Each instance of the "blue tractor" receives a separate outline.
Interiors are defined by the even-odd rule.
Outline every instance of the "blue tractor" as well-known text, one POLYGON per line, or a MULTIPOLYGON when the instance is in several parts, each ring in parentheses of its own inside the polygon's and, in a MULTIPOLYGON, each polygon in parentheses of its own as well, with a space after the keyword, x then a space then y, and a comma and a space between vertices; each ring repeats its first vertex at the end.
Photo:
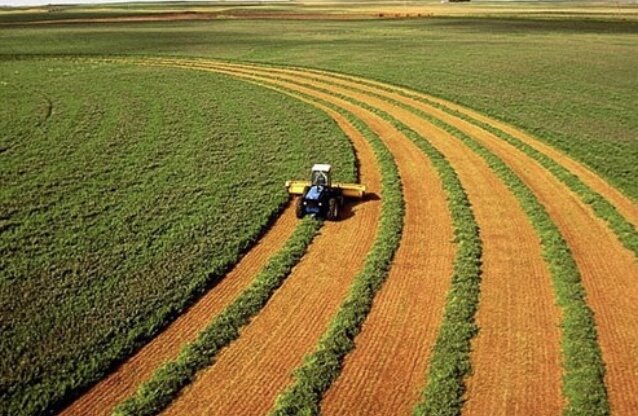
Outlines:
POLYGON ((296 207, 296 216, 302 219, 305 215, 309 215, 334 221, 339 218, 339 213, 344 202, 344 198, 363 198, 365 191, 365 186, 358 184, 349 184, 337 183, 333 184, 331 180, 331 166, 327 164, 315 164, 311 170, 311 181, 290 181, 286 182, 286 186, 290 194, 300 195, 296 207))

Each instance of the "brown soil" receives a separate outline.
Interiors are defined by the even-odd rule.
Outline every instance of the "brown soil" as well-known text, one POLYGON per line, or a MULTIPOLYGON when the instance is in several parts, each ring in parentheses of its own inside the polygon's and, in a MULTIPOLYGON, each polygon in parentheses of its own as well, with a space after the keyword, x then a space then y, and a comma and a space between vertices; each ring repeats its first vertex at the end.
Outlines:
MULTIPOLYGON (((165 414, 264 414, 273 406, 275 397, 291 380, 291 371, 301 364, 303 356, 312 350, 342 301, 355 275, 361 268, 375 237, 380 213, 380 200, 368 200, 352 207, 351 217, 344 221, 327 223, 322 232, 314 241, 309 252, 295 268, 292 273, 263 310, 243 331, 239 339, 220 353, 215 365, 201 372, 195 382, 166 410, 165 414)), ((373 152, 360 134, 350 126, 347 130, 353 139, 360 164, 361 181, 374 193, 380 193, 380 176, 373 152)), ((343 126, 350 125, 336 113, 330 113, 343 126)))
MULTIPOLYGON (((353 113, 378 133, 395 155, 405 189, 406 221, 401 245, 391 271, 356 342, 356 350, 346 358, 342 374, 328 392, 322 406, 325 414, 408 414, 423 387, 429 354, 438 328, 449 279, 453 246, 449 239, 450 223, 439 182, 428 160, 400 132, 374 114, 333 94, 345 95, 387 112, 426 138, 451 162, 467 191, 482 234, 484 260, 478 321, 480 332, 473 342, 473 375, 468 379, 466 414, 558 414, 565 405, 560 390, 561 367, 559 345, 560 312, 555 305, 551 282, 536 235, 517 201, 482 159, 460 142, 412 112, 366 93, 372 92, 397 99, 440 118, 477 139, 506 162, 533 191, 547 209, 573 251, 598 327, 599 339, 607 369, 606 381, 613 413, 630 415, 638 405, 638 296, 638 264, 632 254, 582 200, 523 152, 469 123, 414 100, 373 87, 374 82, 314 71, 286 70, 214 62, 158 59, 144 61, 149 64, 202 69, 229 74, 271 87, 302 93, 330 102, 353 113)), ((166 411, 170 414, 264 414, 273 406, 275 398, 292 380, 291 372, 314 347, 346 293, 374 239, 380 202, 372 200, 353 207, 353 216, 339 223, 328 223, 286 282, 236 342, 221 352, 216 363, 202 373, 166 411)), ((533 138, 510 127, 460 107, 456 108, 525 140, 566 167, 617 206, 620 212, 633 222, 638 208, 627 198, 583 166, 533 138)), ((352 138, 361 162, 361 180, 378 194, 380 181, 373 154, 358 132, 338 114, 324 108, 352 138)), ((94 414, 101 401, 79 408, 94 414)), ((174 355, 176 351, 154 364, 153 368, 174 355)), ((138 381, 147 377, 150 372, 137 376, 138 381)))
POLYGON ((467 132, 466 126, 474 130, 476 127, 441 110, 410 98, 411 97, 420 97, 439 104, 501 130, 529 145, 540 152, 548 156, 556 162, 580 178, 583 182, 610 202, 629 222, 638 228, 638 205, 584 165, 558 150, 536 138, 505 123, 449 101, 407 89, 356 77, 341 75, 335 76, 323 71, 311 71, 314 78, 321 79, 327 79, 336 84, 360 88, 369 88, 373 86, 378 86, 382 88, 392 88, 395 92, 390 92, 384 89, 373 88, 369 90, 380 94, 424 111, 444 121, 453 123, 461 130, 467 132))
MULTIPOLYGON (((459 146, 454 138, 406 110, 388 104, 380 99, 312 80, 302 79, 303 84, 326 89, 334 93, 347 95, 389 113, 428 139, 445 154, 459 175, 467 191, 479 224, 483 241, 484 267, 480 311, 477 320, 482 329, 474 345, 480 355, 490 359, 485 361, 475 360, 475 373, 481 376, 481 385, 497 413, 516 409, 525 413, 558 413, 563 405, 560 389, 559 311, 554 305, 550 277, 542 257, 538 237, 515 198, 481 158, 463 146, 459 146), (499 366, 491 365, 494 350, 508 358, 499 366), (545 398, 542 402, 536 400, 539 395, 545 398), (505 397, 496 401, 494 397, 505 397)), ((384 351, 374 351, 365 344, 364 333, 357 341, 357 349, 347 361, 343 374, 326 396, 323 407, 326 414, 352 413, 353 402, 357 404, 356 412, 367 414, 383 409, 384 414, 405 414, 414 405, 423 384, 425 365, 437 328, 431 328, 431 338, 420 338, 424 351, 420 376, 409 371, 415 369, 415 361, 401 360, 400 351, 388 350, 391 346, 385 346, 388 358, 378 356, 384 351), (384 364, 391 359, 400 367, 394 369, 393 383, 389 384, 382 374, 375 379, 365 369, 384 364)), ((304 75, 298 71, 282 71, 270 70, 283 80, 304 75)), ((386 337, 381 326, 372 330, 381 338, 386 337)), ((374 323, 366 322, 366 328, 371 328, 374 323)), ((420 293, 413 293, 412 298, 419 297, 420 293)), ((405 303, 411 303, 409 295, 405 303)), ((429 323, 418 321, 417 325, 429 323)))
POLYGON ((288 207, 259 241, 223 279, 205 295, 161 333, 104 379, 62 411, 61 415, 108 415, 121 400, 131 395, 143 381, 149 378, 153 371, 167 361, 176 357, 184 344, 193 340, 200 331, 244 290, 273 254, 281 248, 293 232, 297 222, 294 213, 294 207, 288 207))
MULTIPOLYGON (((638 313, 638 265, 632 253, 624 247, 603 221, 596 216, 592 209, 541 166, 519 150, 488 133, 462 120, 446 117, 447 121, 461 130, 469 133, 505 161, 533 191, 548 211, 570 246, 581 273, 590 304, 596 315, 600 343, 607 369, 606 383, 613 412, 620 414, 631 414, 638 405, 638 337, 638 325, 634 318, 638 313)), ((474 360, 475 375, 469 381, 467 412, 481 414, 520 412, 527 413, 527 407, 519 407, 515 394, 523 394, 527 397, 526 402, 533 406, 534 413, 550 409, 552 396, 544 394, 529 384, 519 386, 524 393, 518 393, 514 379, 502 384, 492 377, 488 378, 501 386, 484 399, 480 397, 490 383, 481 377, 480 368, 494 369, 492 343, 482 340, 486 335, 484 322, 482 334, 476 338, 474 360), (481 342, 486 342, 485 355, 479 358, 481 342), (495 408, 499 401, 504 407, 500 410, 495 408)), ((582 178, 603 195, 613 198, 623 213, 630 217, 637 207, 599 178, 595 180, 586 175, 582 178)), ((549 375, 555 380, 558 371, 537 363, 556 363, 546 356, 547 352, 541 351, 536 356, 528 350, 525 354, 518 353, 518 357, 526 363, 525 368, 537 367, 537 380, 549 375)), ((410 123, 398 114, 404 110, 375 99, 366 101, 403 120, 417 131, 437 130, 426 123, 410 123)), ((484 304, 487 294, 487 278, 484 277, 483 292, 478 317, 480 325, 488 313, 484 304)), ((537 333, 524 332, 541 340, 552 327, 549 316, 537 333)), ((450 156, 456 145, 450 145, 450 141, 433 141, 452 162, 450 156)), ((506 338, 507 342, 519 342, 524 349, 530 340, 517 338, 521 334, 515 332, 506 338)), ((502 296, 504 302, 522 302, 513 285, 510 291, 512 297, 502 296)), ((507 356, 507 363, 501 371, 510 371, 522 364, 513 364, 511 357, 507 356)), ((524 313, 524 307, 519 307, 518 312, 508 306, 504 315, 524 313)), ((574 168, 576 163, 565 157, 558 161, 574 168)), ((551 302, 544 298, 530 298, 529 302, 551 302)), ((414 105, 433 114, 432 109, 422 104, 414 105)), ((481 224, 484 244, 490 240, 481 224)), ((478 218, 481 205, 472 203, 478 218)), ((547 288, 537 292, 536 296, 550 292, 547 288)), ((362 94, 350 93, 353 97, 363 100, 362 94)), ((502 206, 497 200, 491 208, 502 206)), ((499 333, 494 340, 503 339, 499 333)), ((587 172, 583 167, 578 173, 587 172)), ((501 319, 513 319, 513 315, 501 319)), ((496 378, 507 377, 499 374, 496 378)), ((486 261, 490 258, 485 252, 486 261)), ((434 139, 432 132, 428 137, 434 139)))
MULTIPOLYGON (((532 395, 523 393, 512 399, 528 411, 558 411, 562 405, 560 394, 560 359, 559 354, 558 311, 553 305, 550 279, 541 255, 539 242, 528 220, 515 199, 480 157, 461 146, 456 146, 446 133, 438 132, 438 140, 466 186, 477 216, 484 240, 486 293, 480 302, 490 305, 501 300, 501 290, 514 294, 510 299, 523 298, 515 314, 506 314, 511 318, 493 322, 488 319, 490 328, 498 326, 497 333, 487 340, 499 340, 501 332, 512 333, 499 346, 504 354, 514 356, 522 349, 529 351, 520 366, 508 364, 506 374, 498 373, 498 380, 506 379, 506 384, 516 383, 535 387, 532 395), (524 313, 528 306, 540 304, 539 313, 534 315, 524 313), (536 397, 541 393, 548 398, 540 407, 536 397), (548 362, 548 367, 538 368, 534 361, 548 362), (535 334, 521 340, 523 332, 535 334), (499 216, 493 214, 497 209, 499 216)), ((429 351, 435 338, 439 319, 449 278, 439 275, 441 289, 429 282, 424 283, 420 290, 433 291, 435 301, 428 299, 431 312, 418 314, 416 310, 410 311, 410 305, 419 303, 422 292, 403 293, 402 305, 392 305, 394 296, 399 297, 400 282, 389 279, 380 296, 352 355, 347 359, 343 374, 329 392, 323 406, 325 414, 349 412, 368 414, 381 411, 385 414, 405 414, 414 405, 423 384, 429 351), (393 338, 403 342, 388 343, 387 324, 389 313, 393 307, 408 315, 417 314, 415 326, 403 322, 404 328, 394 328, 400 337, 403 332, 415 336, 407 339, 393 338), (386 375, 395 382, 388 384, 386 375), (388 372, 379 374, 376 369, 388 372)), ((429 138, 433 131, 423 128, 423 121, 405 110, 390 108, 381 100, 313 81, 301 80, 304 84, 328 89, 335 93, 349 95, 392 114, 429 138)), ((388 130, 393 138, 388 144, 396 157, 401 154, 396 144, 409 142, 399 132, 388 130)), ((294 81, 295 77, 278 70, 251 70, 260 74, 276 73, 277 78, 294 81)), ((235 73, 244 76, 246 66, 222 65, 223 69, 234 68, 235 73)), ((359 110, 357 114, 374 129, 374 120, 366 119, 359 110)), ((336 99, 331 100, 352 111, 357 111, 336 99)), ((406 153, 421 153, 414 146, 406 153)), ((490 309, 499 312, 498 305, 490 309)), ((398 275, 393 266, 392 276, 398 275)), ((406 199, 412 194, 406 191, 406 199)))
MULTIPOLYGON (((534 192, 547 209, 570 246, 581 273, 590 304, 596 315, 600 343, 607 370, 606 379, 612 410, 619 414, 631 414, 638 405, 638 336, 638 325, 634 318, 638 313, 638 266, 632 253, 624 248, 605 223, 594 214, 593 210, 542 167, 516 148, 465 121, 441 114, 430 107, 403 99, 402 101, 435 115, 474 137, 505 161, 534 192)), ((466 413, 487 414, 517 412, 523 410, 516 406, 512 398, 515 390, 514 385, 503 386, 502 395, 498 396, 489 395, 487 401, 479 398, 490 385, 480 375, 480 360, 474 359, 475 375, 469 381, 468 403, 466 413), (494 407, 495 397, 501 397, 504 403, 511 403, 502 412, 494 407)), ((556 151, 528 136, 519 134, 520 138, 528 141, 577 174, 594 189, 613 202, 630 221, 635 221, 636 205, 590 171, 556 151)), ((522 307, 516 312, 504 302, 519 302, 515 291, 510 291, 511 295, 503 295, 501 306, 514 313, 526 313, 522 307)), ((483 301, 488 284, 486 279, 482 285, 483 295, 478 316, 479 324, 487 313, 483 301)), ((497 367, 490 357, 490 350, 494 351, 494 346, 487 343, 485 365, 488 369, 497 367)), ((547 359, 538 361, 525 352, 520 358, 533 366, 535 361, 548 363, 547 359)), ((474 344, 476 358, 480 354, 480 345, 484 337, 481 333, 474 344)), ((543 336, 544 327, 540 327, 537 336, 543 336)), ((539 394, 527 388, 529 395, 539 394)), ((538 395, 543 398, 542 403, 546 402, 548 396, 538 395)))

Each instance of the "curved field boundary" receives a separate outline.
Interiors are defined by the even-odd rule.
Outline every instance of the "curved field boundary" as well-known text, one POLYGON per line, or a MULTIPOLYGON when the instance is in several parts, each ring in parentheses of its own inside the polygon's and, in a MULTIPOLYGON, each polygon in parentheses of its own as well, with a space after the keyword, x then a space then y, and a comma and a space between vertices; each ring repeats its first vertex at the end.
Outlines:
MULTIPOLYGON (((332 227, 337 234, 330 239, 319 236, 314 245, 323 244, 327 251, 320 257, 305 256, 265 309, 245 328, 237 341, 221 353, 215 365, 200 374, 198 379, 165 412, 169 414, 191 414, 199 412, 225 414, 247 413, 252 414, 265 412, 271 407, 278 392, 290 382, 290 371, 301 362, 305 353, 312 348, 334 314, 373 243, 369 235, 379 220, 380 203, 371 199, 354 207, 354 216, 347 221, 326 224, 325 228, 332 227), (348 241, 348 250, 344 250, 343 244, 334 242, 348 241), (236 370, 238 366, 244 370, 240 374, 236 370)), ((373 192, 379 192, 380 178, 374 167, 374 156, 361 137, 360 142, 355 144, 361 158, 361 178, 373 192)))
MULTIPOLYGON (((328 76, 321 72, 311 71, 313 79, 322 80, 387 99, 399 104, 422 111, 469 134, 481 130, 481 134, 491 134, 493 139, 500 138, 522 151, 528 156, 539 163, 592 207, 597 215, 606 221, 624 245, 638 257, 638 206, 587 168, 553 148, 503 123, 494 121, 495 125, 489 123, 490 119, 452 103, 423 94, 414 93, 410 96, 402 89, 385 84, 381 87, 371 86, 366 87, 355 84, 346 77, 342 81, 340 77, 328 76)), ((295 70, 277 69, 281 73, 295 73, 295 70)), ((371 84, 369 82, 359 81, 364 85, 371 84)))
POLYGON ((249 285, 251 280, 264 266, 272 255, 280 249, 293 233, 295 226, 294 208, 288 206, 267 232, 224 278, 204 296, 162 332, 109 375, 62 411, 60 415, 109 415, 117 403, 134 393, 138 386, 166 361, 173 359, 177 356, 183 345, 194 340, 199 332, 217 315, 225 308, 249 285))
MULTIPOLYGON (((138 392, 137 400, 130 401, 118 410, 122 413, 126 413, 137 414, 149 412, 151 413, 162 407, 164 403, 164 398, 157 394, 161 390, 168 384, 169 388, 173 388, 170 378, 174 376, 173 372, 176 368, 181 367, 180 371, 191 371, 186 367, 190 364, 182 359, 181 355, 176 362, 168 366, 154 377, 156 383, 146 387, 138 392)), ((349 227, 352 229, 357 229, 357 234, 361 240, 365 240, 362 236, 366 234, 367 230, 374 230, 369 227, 360 227, 366 220, 370 220, 370 214, 374 214, 374 202, 367 204, 372 206, 359 211, 365 213, 359 216, 361 221, 352 220, 351 223, 354 223, 355 227, 349 227), (367 212, 369 215, 363 215, 367 212)), ((351 137, 357 133, 345 120, 334 117, 340 125, 351 137)), ((365 163, 368 174, 371 190, 375 190, 374 171, 369 165, 369 156, 365 163)), ((325 241, 323 245, 333 237, 338 239, 339 233, 333 236, 328 233, 318 238, 325 241)), ((315 263, 323 256, 318 250, 314 250, 317 244, 312 244, 311 253, 317 252, 315 263)), ((329 226, 325 228, 331 228, 336 229, 336 226, 329 226)), ((326 254, 329 258, 330 253, 326 254)), ((189 374, 186 378, 190 377, 189 374)), ((166 397, 171 394, 170 392, 166 397)))
POLYGON ((136 394, 115 408, 113 415, 152 415, 162 410, 186 384, 190 383, 197 372, 202 368, 211 364, 218 352, 239 336, 239 329, 247 324, 253 316, 259 312, 274 292, 288 276, 293 267, 303 255, 320 228, 321 223, 312 219, 305 219, 299 225, 284 247, 274 255, 248 288, 207 327, 198 335, 197 339, 183 348, 178 357, 158 369, 148 381, 141 385, 136 394))
MULTIPOLYGON (((482 159, 469 150, 454 145, 445 133, 439 138, 438 145, 444 148, 447 156, 464 181, 470 185, 466 188, 478 217, 479 225, 486 236, 484 240, 485 267, 484 279, 505 280, 511 274, 520 278, 520 285, 525 286, 525 277, 537 276, 548 288, 550 281, 541 256, 540 243, 519 204, 482 159), (515 224, 508 230, 508 237, 503 236, 502 218, 493 216, 493 208, 496 204, 504 207, 502 214, 508 223, 515 224), (498 244, 520 248, 511 251, 510 256, 502 256, 503 248, 498 244), (518 258, 524 252, 528 262, 522 265, 518 258)), ((469 371, 468 355, 469 351, 469 341, 474 333, 473 319, 478 293, 478 281, 461 281, 458 287, 466 301, 459 305, 454 302, 456 291, 451 298, 449 315, 452 323, 448 326, 456 330, 444 331, 447 335, 437 349, 445 351, 440 361, 447 364, 439 368, 439 381, 446 384, 449 391, 455 391, 454 397, 438 394, 440 408, 460 409, 464 375, 469 371), (461 350, 458 345, 465 345, 461 350)), ((518 378, 518 382, 524 385, 533 384, 549 398, 544 404, 555 410, 561 407, 560 391, 559 336, 556 330, 551 338, 556 342, 548 342, 548 334, 536 334, 537 357, 545 357, 549 351, 552 356, 553 371, 540 371, 530 377, 518 378)), ((542 317, 536 325, 540 327, 556 328, 558 322, 557 313, 552 306, 550 288, 550 297, 545 300, 547 308, 539 311, 542 317)), ((324 89, 334 94, 344 94, 360 103, 367 100, 369 104, 388 112, 386 104, 379 100, 373 103, 361 94, 354 96, 343 90, 323 84, 324 89)), ((423 130, 423 121, 403 114, 424 137, 432 134, 432 130, 423 130)), ((521 390, 528 403, 537 404, 537 391, 521 390)), ((297 82, 319 88, 316 83, 305 80, 297 80, 297 82)), ((529 322, 529 314, 522 314, 519 318, 524 322, 529 322)), ((524 327, 526 323, 518 323, 524 327)))
MULTIPOLYGON (((577 177, 581 184, 574 183, 569 187, 580 188, 584 191, 580 194, 590 204, 592 194, 597 194, 609 203, 635 227, 638 227, 638 205, 628 197, 605 181, 602 177, 580 162, 573 159, 559 150, 532 136, 504 122, 480 113, 456 103, 406 88, 359 77, 313 69, 290 67, 290 69, 298 69, 317 76, 328 75, 332 81, 339 80, 347 81, 350 85, 354 82, 363 86, 379 88, 373 93, 384 95, 397 101, 414 107, 414 103, 407 99, 417 100, 426 105, 442 110, 492 132, 503 139, 513 143, 518 142, 517 146, 528 149, 528 154, 538 160, 548 164, 554 164, 577 177)), ((567 179, 564 172, 559 173, 567 179)))
MULTIPOLYGON (((316 407, 322 392, 338 371, 339 359, 351 348, 349 339, 358 333, 356 319, 350 319, 351 324, 349 328, 341 327, 341 331, 336 329, 344 320, 337 317, 335 326, 325 337, 316 352, 307 358, 306 365, 296 372, 298 376, 295 383, 280 399, 275 413, 317 411, 316 407)), ((419 185, 423 182, 420 171, 424 171, 425 167, 429 165, 427 159, 413 158, 421 153, 397 130, 389 127, 388 123, 382 122, 371 113, 362 112, 358 116, 365 121, 385 139, 387 144, 395 156, 404 185, 416 191, 409 196, 406 193, 406 206, 419 207, 419 202, 410 200, 423 198, 423 193, 419 192, 419 185)), ((398 263, 408 264, 418 262, 412 255, 412 251, 406 251, 403 258, 394 257, 393 267, 398 263)), ((410 217, 406 216, 406 223, 413 219, 419 219, 418 211, 412 209, 410 217)), ((356 302, 345 302, 349 307, 344 314, 356 308, 356 302)), ((446 211, 443 194, 441 196, 442 203, 438 205, 442 211, 446 211)), ((281 85, 301 91, 301 88, 273 81, 281 85)), ((360 297, 364 302, 368 300, 373 293, 360 297)), ((442 270, 445 280, 450 270, 448 265, 447 270, 442 270)), ((427 175, 436 178, 438 174, 433 170, 427 175)), ((343 105, 343 101, 333 98, 333 103, 343 105)), ((357 107, 349 106, 347 110, 354 111, 357 107)), ((432 178, 424 183, 435 183, 432 178)), ((440 293, 442 305, 444 290, 440 293)), ((434 216, 433 220, 438 223, 438 216, 434 216)), ((363 319, 365 312, 358 311, 363 319)), ((448 263, 452 262, 451 254, 448 263)), ((436 212, 430 212, 433 217, 436 212)), ((427 256, 427 252, 420 255, 427 256)))
MULTIPOLYGON (((599 339, 607 366, 606 381, 613 411, 630 414, 635 405, 636 397, 632 392, 638 388, 635 374, 638 367, 638 358, 634 352, 638 335, 631 317, 636 315, 638 306, 632 299, 636 297, 636 284, 634 276, 638 275, 635 259, 630 252, 622 247, 617 239, 605 225, 596 220, 596 215, 581 199, 576 197, 561 183, 541 166, 514 147, 499 140, 491 142, 486 135, 477 135, 476 139, 506 162, 524 181, 532 190, 541 203, 548 211, 572 249, 583 279, 583 283, 589 295, 590 304, 598 317, 599 339)), ((593 349, 587 354, 580 354, 574 349, 570 350, 577 356, 570 377, 573 384, 565 382, 566 394, 571 395, 570 406, 591 405, 590 411, 605 408, 604 389, 596 380, 604 373, 596 358, 598 354, 593 349), (589 374, 593 384, 578 380, 582 373, 589 374), (597 394, 589 395, 592 385, 597 394), (573 389, 573 385, 579 385, 580 389, 573 389)), ((587 325, 586 320, 576 319, 578 330, 595 338, 595 329, 587 325)), ((581 340, 574 335, 575 344, 588 343, 587 338, 581 340)), ((394 114, 400 110, 395 107, 390 111, 394 114)), ((567 318, 563 322, 572 322, 567 318)))

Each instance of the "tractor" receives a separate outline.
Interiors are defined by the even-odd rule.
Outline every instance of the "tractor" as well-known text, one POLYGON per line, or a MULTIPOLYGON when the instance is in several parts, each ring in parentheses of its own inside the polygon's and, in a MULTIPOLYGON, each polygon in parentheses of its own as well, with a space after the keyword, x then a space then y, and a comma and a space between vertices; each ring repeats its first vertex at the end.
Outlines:
POLYGON ((299 195, 296 207, 296 216, 302 219, 305 215, 309 215, 334 221, 338 219, 345 198, 360 199, 364 197, 365 191, 365 186, 360 184, 332 183, 331 178, 331 166, 328 164, 316 164, 312 167, 310 181, 287 181, 285 185, 290 195, 299 195))

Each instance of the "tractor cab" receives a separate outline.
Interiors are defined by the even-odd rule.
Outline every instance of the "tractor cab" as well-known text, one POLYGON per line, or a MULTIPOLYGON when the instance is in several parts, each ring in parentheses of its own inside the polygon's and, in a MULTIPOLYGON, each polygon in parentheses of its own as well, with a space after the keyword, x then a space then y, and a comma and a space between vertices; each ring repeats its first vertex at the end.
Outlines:
POLYGON ((311 186, 330 187, 331 185, 331 165, 325 164, 316 164, 312 167, 311 174, 311 186))

